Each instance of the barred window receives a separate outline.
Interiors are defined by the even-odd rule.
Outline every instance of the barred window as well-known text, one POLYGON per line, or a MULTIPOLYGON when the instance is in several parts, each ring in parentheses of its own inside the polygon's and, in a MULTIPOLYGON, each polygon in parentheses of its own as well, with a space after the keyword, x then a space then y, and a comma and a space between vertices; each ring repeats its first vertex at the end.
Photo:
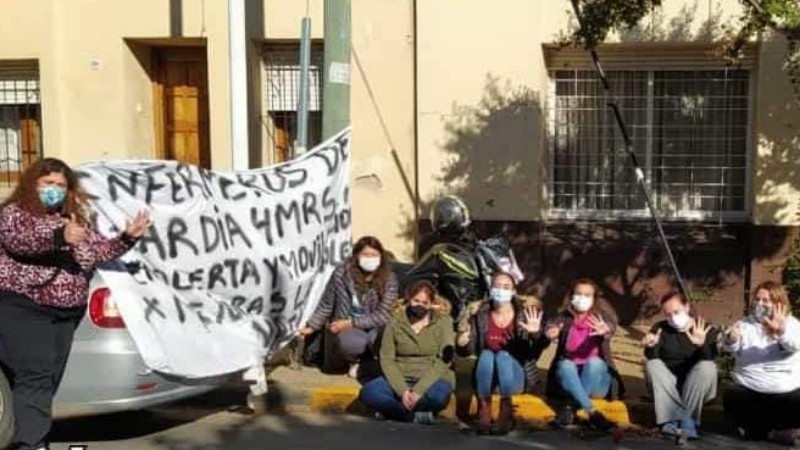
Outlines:
POLYGON ((0 185, 12 185, 17 182, 22 171, 28 166, 40 158, 42 154, 41 131, 40 87, 38 62, 28 60, 0 60, 0 185))
POLYGON ((608 95, 592 70, 558 70, 551 73, 555 93, 550 111, 552 143, 551 152, 550 205, 554 212, 634 215, 646 213, 646 205, 612 113, 606 104, 613 100, 618 104, 628 126, 635 153, 653 193, 655 205, 663 215, 680 218, 742 217, 746 210, 749 74, 747 70, 699 70, 677 71, 651 70, 606 72, 612 87, 608 95))
MULTIPOLYGON (((300 69, 299 65, 300 51, 299 43, 290 44, 283 43, 267 45, 263 56, 265 75, 264 97, 268 120, 266 124, 269 137, 270 152, 275 162, 286 161, 294 152, 294 148, 297 137, 297 112, 300 82, 300 69)), ((311 57, 309 69, 309 137, 308 147, 312 148, 321 142, 322 126, 321 108, 322 100, 323 45, 313 44, 311 50, 311 57)))

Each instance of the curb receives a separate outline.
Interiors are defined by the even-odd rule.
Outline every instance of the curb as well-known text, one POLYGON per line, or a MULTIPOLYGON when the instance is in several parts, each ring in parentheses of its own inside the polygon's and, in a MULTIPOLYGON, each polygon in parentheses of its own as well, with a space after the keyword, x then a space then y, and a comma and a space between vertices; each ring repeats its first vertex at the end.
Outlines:
MULTIPOLYGON (((350 386, 323 386, 311 390, 302 403, 283 404, 281 409, 285 411, 298 411, 328 414, 337 414, 346 413, 362 415, 370 415, 370 411, 358 401, 358 387, 350 386)), ((556 414, 550 406, 540 397, 528 394, 520 394, 512 397, 516 419, 521 422, 537 426, 543 426, 554 420, 556 414)), ((477 404, 473 395, 456 392, 447 408, 440 414, 443 418, 452 419, 474 416, 477 412, 477 404)), ((617 423, 624 428, 632 426, 627 406, 623 402, 617 401, 593 400, 595 407, 605 415, 608 419, 617 423)), ((492 408, 494 416, 498 413, 499 403, 499 396, 493 396, 492 408)), ((585 419, 586 415, 580 410, 577 417, 585 419)))
MULTIPOLYGON (((373 413, 358 401, 359 386, 321 386, 310 389, 293 388, 282 383, 278 386, 272 385, 265 401, 264 410, 275 413, 351 414, 370 417, 373 413)), ((613 401, 593 400, 594 406, 609 419, 624 428, 646 428, 654 426, 655 422, 654 408, 651 402, 639 400, 613 401)), ((528 394, 520 394, 512 397, 516 420, 536 428, 546 427, 555 419, 555 411, 542 397, 528 394)), ((440 415, 443 419, 460 420, 468 420, 477 414, 477 405, 473 393, 456 391, 453 396, 449 405, 440 415)), ((725 432, 724 415, 721 405, 717 403, 712 403, 704 408, 703 429, 711 431, 725 432)), ((493 415, 498 414, 499 400, 498 396, 493 396, 493 415)), ((580 410, 577 417, 585 419, 587 415, 580 410)))

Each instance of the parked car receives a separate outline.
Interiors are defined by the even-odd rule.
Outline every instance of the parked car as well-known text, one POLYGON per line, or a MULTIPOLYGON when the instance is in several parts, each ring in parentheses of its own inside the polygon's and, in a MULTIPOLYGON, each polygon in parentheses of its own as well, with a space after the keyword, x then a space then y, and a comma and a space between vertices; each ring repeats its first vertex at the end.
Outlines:
MULTIPOLYGON (((98 283, 96 276, 92 282, 86 316, 76 331, 69 359, 61 385, 54 401, 54 418, 63 418, 104 414, 116 412, 142 409, 198 395, 213 390, 216 384, 203 384, 189 385, 157 374, 146 367, 125 325, 108 288, 98 283)), ((0 370, 0 449, 7 448, 13 436, 14 422, 11 390, 7 374, 0 370)))

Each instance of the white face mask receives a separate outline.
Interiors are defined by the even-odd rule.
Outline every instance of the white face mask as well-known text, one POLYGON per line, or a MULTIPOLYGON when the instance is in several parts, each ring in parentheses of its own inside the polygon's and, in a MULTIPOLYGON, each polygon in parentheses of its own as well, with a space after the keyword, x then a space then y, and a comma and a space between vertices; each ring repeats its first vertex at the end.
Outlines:
POLYGON ((772 316, 772 304, 761 303, 759 302, 754 304, 752 309, 752 313, 755 319, 759 321, 768 318, 772 316))
POLYGON ((585 312, 590 310, 593 305, 593 300, 592 296, 575 294, 572 298, 571 303, 572 307, 578 312, 585 312))
POLYGON ((679 312, 670 316, 668 320, 670 325, 674 328, 679 331, 684 331, 692 318, 685 312, 679 312))
POLYGON ((381 263, 381 257, 374 257, 360 256, 359 259, 359 265, 362 270, 369 273, 373 272, 377 270, 381 263))
POLYGON ((490 299, 497 303, 507 303, 511 301, 513 297, 513 291, 508 289, 498 288, 492 288, 490 291, 490 299))

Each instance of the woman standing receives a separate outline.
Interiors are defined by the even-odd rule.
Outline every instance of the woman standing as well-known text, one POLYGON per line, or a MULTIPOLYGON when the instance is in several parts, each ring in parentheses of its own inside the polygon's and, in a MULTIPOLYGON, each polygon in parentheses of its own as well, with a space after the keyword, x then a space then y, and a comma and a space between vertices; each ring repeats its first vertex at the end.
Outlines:
MULTIPOLYGON (((549 397, 563 397, 565 393, 574 402, 588 414, 590 425, 596 428, 607 430, 614 426, 592 405, 591 398, 620 398, 625 389, 614 364, 610 349, 611 339, 616 329, 616 315, 609 304, 600 298, 597 285, 590 279, 582 278, 575 282, 561 309, 561 314, 547 325, 545 332, 546 338, 557 341, 557 348, 553 363, 548 375, 547 392, 549 397)), ((559 414, 560 423, 570 423, 574 418, 569 410, 564 409, 559 414)))
POLYGON ((756 289, 752 303, 750 315, 737 322, 726 331, 722 347, 736 356, 733 374, 735 385, 723 394, 724 409, 747 439, 754 440, 766 439, 785 445, 795 445, 794 430, 800 427, 800 418, 797 413, 800 409, 800 321, 791 314, 791 308, 786 291, 780 284, 771 281, 760 284, 756 289))
POLYGON ((47 439, 51 426, 52 401, 60 383, 71 347, 74 332, 85 313, 90 278, 98 265, 121 256, 129 250, 150 225, 148 214, 140 212, 119 237, 110 239, 103 236, 94 228, 88 217, 86 198, 73 171, 59 159, 45 158, 26 169, 12 195, 0 208, 0 342, 12 375, 15 423, 15 449, 48 449, 47 439))
POLYGON ((520 393, 527 387, 531 389, 537 380, 536 362, 544 346, 541 333, 542 313, 538 308, 524 306, 516 294, 515 279, 509 273, 499 272, 493 275, 489 299, 472 318, 465 330, 461 331, 457 338, 457 350, 463 356, 478 355, 474 376, 478 401, 478 432, 482 434, 490 432, 492 427, 491 406, 492 392, 496 386, 501 398, 496 434, 506 434, 513 428, 514 422, 511 396, 520 393))
POLYGON ((350 366, 349 376, 353 378, 357 376, 359 364, 366 352, 371 351, 380 330, 387 323, 391 316, 392 307, 398 295, 398 283, 381 243, 376 237, 366 236, 357 241, 353 249, 353 256, 334 271, 317 308, 307 323, 299 332, 300 336, 307 337, 326 327, 333 335, 340 354, 350 366))
POLYGON ((387 325, 382 337, 379 358, 383 376, 371 380, 362 387, 359 396, 361 402, 386 418, 399 421, 429 424, 433 422, 434 416, 447 406, 455 384, 455 375, 451 367, 454 355, 454 334, 451 320, 447 312, 447 306, 428 281, 422 280, 414 283, 409 289, 407 304, 398 310, 387 325))

